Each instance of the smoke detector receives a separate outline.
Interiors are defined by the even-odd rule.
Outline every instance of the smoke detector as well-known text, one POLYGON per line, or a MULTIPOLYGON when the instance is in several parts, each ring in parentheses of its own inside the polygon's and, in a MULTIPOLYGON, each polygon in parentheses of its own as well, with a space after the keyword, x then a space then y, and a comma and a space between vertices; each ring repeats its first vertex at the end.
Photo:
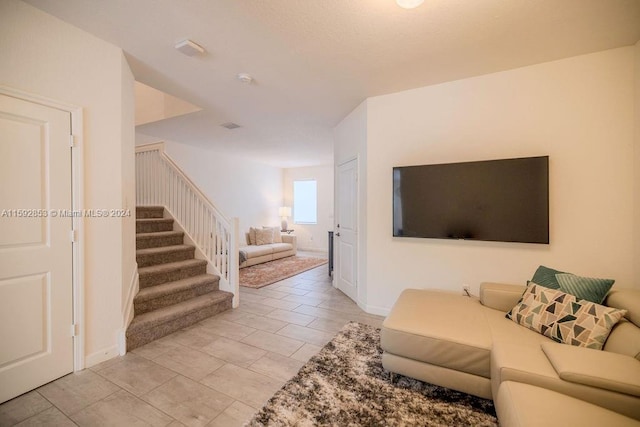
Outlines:
POLYGON ((224 127, 227 129, 231 130, 236 129, 241 127, 241 126, 235 123, 231 122, 227 122, 220 125, 220 126, 224 127))
POLYGON ((248 84, 250 84, 253 80, 252 76, 246 73, 240 73, 237 75, 237 79, 243 83, 248 84))
POLYGON ((196 43, 188 39, 186 39, 179 42, 175 45, 175 49, 188 56, 193 56, 199 54, 203 54, 205 51, 205 49, 196 43))

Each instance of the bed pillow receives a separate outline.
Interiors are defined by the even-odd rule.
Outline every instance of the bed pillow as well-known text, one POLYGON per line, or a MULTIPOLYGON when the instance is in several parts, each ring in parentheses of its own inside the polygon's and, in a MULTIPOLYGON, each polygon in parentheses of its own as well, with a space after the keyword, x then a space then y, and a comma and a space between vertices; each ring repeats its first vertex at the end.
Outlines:
POLYGON ((564 273, 566 274, 556 274, 556 278, 559 284, 561 291, 575 296, 579 298, 600 304, 603 302, 607 294, 616 280, 610 279, 604 279, 584 277, 564 273))
POLYGON ((521 325, 537 332, 557 342, 594 349, 601 350, 614 325, 626 314, 626 310, 614 309, 592 302, 580 299, 564 292, 541 286, 533 282, 529 282, 528 286, 519 302, 507 313, 506 317, 521 325))

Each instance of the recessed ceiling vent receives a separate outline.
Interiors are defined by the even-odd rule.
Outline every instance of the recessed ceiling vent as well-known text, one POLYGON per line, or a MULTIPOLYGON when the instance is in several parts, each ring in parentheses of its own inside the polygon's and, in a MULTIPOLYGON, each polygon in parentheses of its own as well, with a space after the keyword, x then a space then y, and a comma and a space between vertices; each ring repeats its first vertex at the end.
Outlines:
POLYGON ((186 39, 179 42, 175 45, 175 49, 188 56, 192 56, 202 54, 206 51, 204 48, 191 40, 186 39))
POLYGON ((231 122, 229 122, 221 124, 221 126, 226 128, 230 130, 236 129, 241 127, 241 126, 235 123, 231 122))

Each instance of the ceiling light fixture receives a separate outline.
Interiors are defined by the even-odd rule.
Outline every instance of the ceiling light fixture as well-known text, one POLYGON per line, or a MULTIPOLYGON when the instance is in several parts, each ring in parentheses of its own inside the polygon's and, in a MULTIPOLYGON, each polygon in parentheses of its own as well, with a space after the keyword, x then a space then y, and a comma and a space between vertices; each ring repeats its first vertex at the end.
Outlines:
POLYGON ((188 39, 186 39, 179 42, 175 45, 175 48, 182 53, 188 56, 193 56, 197 54, 203 54, 205 51, 205 49, 196 43, 188 39))
POLYGON ((421 5, 424 1, 425 0, 396 0, 396 3, 401 7, 407 9, 412 9, 417 7, 421 5))
POLYGON ((246 73, 240 73, 237 75, 237 79, 243 83, 248 84, 250 84, 253 80, 252 76, 246 73))

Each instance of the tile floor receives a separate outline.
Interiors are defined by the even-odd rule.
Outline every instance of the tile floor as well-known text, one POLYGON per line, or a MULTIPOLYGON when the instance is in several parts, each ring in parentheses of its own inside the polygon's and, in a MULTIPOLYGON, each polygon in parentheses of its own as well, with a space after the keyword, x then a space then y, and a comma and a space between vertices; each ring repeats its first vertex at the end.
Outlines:
POLYGON ((299 275, 260 289, 240 288, 240 307, 205 320, 193 326, 146 345, 127 354, 75 374, 71 374, 0 405, 0 426, 21 425, 78 426, 234 426, 243 424, 313 355, 348 321, 357 321, 380 327, 383 318, 364 313, 346 296, 331 286, 326 264, 299 275))

